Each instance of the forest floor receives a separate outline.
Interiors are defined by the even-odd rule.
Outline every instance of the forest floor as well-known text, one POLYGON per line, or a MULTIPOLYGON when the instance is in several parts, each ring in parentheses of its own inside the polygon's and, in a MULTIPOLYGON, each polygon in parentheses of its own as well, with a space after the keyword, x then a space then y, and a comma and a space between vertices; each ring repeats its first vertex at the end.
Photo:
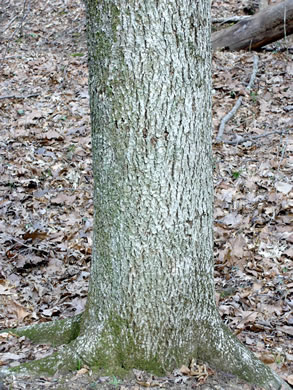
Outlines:
MULTIPOLYGON (((91 254, 93 213, 90 123, 87 84, 87 54, 85 34, 85 16, 81 0, 30 1, 18 0, 2 0, 0 18, 1 43, 0 94, 0 294, 0 324, 2 329, 67 317, 82 312, 86 301, 91 254)), ((253 89, 246 89, 253 72, 254 52, 216 52, 213 56, 213 121, 215 138, 222 118, 232 109, 240 95, 243 102, 239 110, 226 125, 222 143, 214 143, 215 229, 215 278, 218 304, 223 320, 256 355, 293 385, 293 291, 292 162, 293 141, 292 137, 293 87, 292 36, 256 54, 259 60, 253 89)), ((180 368, 165 378, 154 378, 148 374, 146 379, 135 377, 122 381, 115 377, 95 377, 85 366, 67 376, 32 378, 9 377, 0 389, 140 389, 147 387, 186 389, 190 388, 227 390, 255 388, 226 375, 209 370, 201 380, 180 368)), ((0 366, 15 366, 22 362, 47 356, 54 349, 46 345, 32 345, 27 339, 0 334, 0 366)), ((213 17, 249 14, 249 1, 233 1, 213 0, 213 17)))

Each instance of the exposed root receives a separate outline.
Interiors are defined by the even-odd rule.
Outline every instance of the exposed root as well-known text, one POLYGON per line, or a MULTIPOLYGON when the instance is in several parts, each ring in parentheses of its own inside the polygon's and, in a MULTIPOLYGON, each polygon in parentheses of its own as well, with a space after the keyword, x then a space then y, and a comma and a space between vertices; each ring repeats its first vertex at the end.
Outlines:
POLYGON ((199 350, 200 357, 216 369, 219 370, 231 373, 248 382, 262 387, 267 390, 289 390, 290 386, 284 381, 273 371, 263 363, 232 334, 229 329, 222 325, 221 325, 215 329, 211 329, 210 332, 203 333, 202 346, 199 350))
POLYGON ((6 329, 1 331, 1 333, 5 332, 19 336, 24 336, 26 337, 35 343, 48 343, 54 346, 58 346, 64 344, 68 344, 78 336, 80 331, 80 324, 82 316, 80 313, 79 315, 65 319, 42 323, 14 329, 6 329))
POLYGON ((28 362, 19 365, 15 367, 4 367, 0 369, 0 376, 4 377, 12 374, 17 375, 23 375, 38 376, 46 374, 46 375, 53 376, 57 372, 67 372, 76 370, 80 368, 83 364, 79 357, 74 350, 69 345, 65 345, 67 346, 61 347, 59 351, 47 357, 41 359, 28 362))

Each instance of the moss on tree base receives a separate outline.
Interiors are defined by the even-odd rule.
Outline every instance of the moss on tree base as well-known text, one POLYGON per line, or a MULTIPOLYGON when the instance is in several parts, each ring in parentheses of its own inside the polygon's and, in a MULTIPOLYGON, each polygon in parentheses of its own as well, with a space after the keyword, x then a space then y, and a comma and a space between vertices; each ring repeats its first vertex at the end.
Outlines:
POLYGON ((1 331, 0 333, 6 332, 13 335, 22 336, 26 337, 33 342, 38 344, 45 343, 51 344, 53 346, 58 346, 64 344, 68 344, 78 336, 80 331, 80 322, 83 315, 78 315, 76 316, 59 320, 37 324, 32 325, 14 329, 6 329, 1 331))
MULTIPOLYGON (((163 367, 157 360, 154 367, 151 361, 135 361, 134 357, 139 355, 138 351, 128 351, 128 356, 122 359, 121 350, 109 351, 108 346, 104 344, 89 343, 90 335, 85 333, 78 336, 80 326, 81 316, 77 316, 69 319, 40 324, 17 329, 8 332, 21 336, 25 336, 34 342, 49 343, 60 346, 58 352, 39 360, 24 363, 16 367, 4 368, 0 369, 0 375, 5 376, 11 374, 18 375, 29 375, 37 376, 43 374, 51 376, 58 372, 76 371, 86 364, 95 372, 99 372, 105 375, 125 376, 132 367, 155 373, 162 374, 163 367)), ((197 341, 196 349, 198 353, 197 357, 207 363, 215 369, 233 374, 248 382, 262 387, 267 390, 289 390, 290 386, 283 381, 278 375, 256 358, 254 354, 241 344, 224 325, 220 324, 217 329, 209 330, 208 324, 199 324, 197 328, 201 328, 201 336, 197 341)))

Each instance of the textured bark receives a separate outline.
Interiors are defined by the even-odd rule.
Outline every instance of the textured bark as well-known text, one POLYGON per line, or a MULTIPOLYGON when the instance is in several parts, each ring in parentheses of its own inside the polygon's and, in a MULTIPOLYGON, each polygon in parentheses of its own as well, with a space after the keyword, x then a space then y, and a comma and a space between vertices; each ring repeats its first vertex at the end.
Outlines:
POLYGON ((80 331, 80 323, 82 316, 81 314, 77 315, 77 316, 59 320, 37 324, 27 326, 14 329, 5 329, 1 330, 0 334, 7 332, 19 336, 24 336, 26 337, 35 343, 47 343, 56 346, 69 343, 73 340, 79 335, 80 331))
POLYGON ((212 45, 213 49, 217 49, 240 50, 244 49, 253 50, 259 49, 264 46, 287 36, 293 33, 293 0, 287 0, 273 6, 266 7, 260 12, 250 18, 241 21, 229 28, 216 32, 212 34, 212 45))
POLYGON ((111 358, 114 350, 121 349, 126 360, 133 360, 131 366, 138 361, 153 362, 156 367, 176 366, 183 359, 195 355, 196 345, 189 342, 199 337, 195 322, 214 318, 216 312, 213 289, 212 228, 212 188, 210 72, 211 66, 209 37, 210 21, 208 1, 187 1, 179 6, 177 1, 142 1, 130 6, 128 1, 104 2, 88 1, 89 27, 90 89, 92 118, 95 189, 95 209, 94 246, 85 334, 95 335, 100 342, 107 340, 111 358))
POLYGON ((140 368, 154 372, 170 370, 193 358, 202 358, 217 368, 234 373, 251 382, 262 384, 267 388, 277 388, 281 382, 276 376, 239 343, 222 324, 215 306, 213 272, 213 244, 212 240, 213 198, 211 137, 211 62, 210 31, 210 3, 205 0, 194 1, 158 0, 135 1, 117 0, 109 1, 87 0, 90 85, 95 205, 94 242, 89 295, 80 335, 73 344, 76 352, 87 364, 102 367, 140 368))
POLYGON ((211 61, 210 34, 210 3, 205 0, 132 0, 87 0, 89 61, 95 208, 93 252, 88 300, 83 317, 61 324, 61 331, 71 343, 54 355, 12 370, 22 372, 34 369, 52 372, 64 368, 76 368, 85 363, 92 367, 105 369, 119 376, 119 371, 135 368, 158 373, 189 363, 192 358, 204 360, 220 370, 225 370, 270 389, 278 389, 282 381, 240 343, 222 323, 216 308, 214 296, 212 224, 213 214, 213 196, 211 134, 211 61))

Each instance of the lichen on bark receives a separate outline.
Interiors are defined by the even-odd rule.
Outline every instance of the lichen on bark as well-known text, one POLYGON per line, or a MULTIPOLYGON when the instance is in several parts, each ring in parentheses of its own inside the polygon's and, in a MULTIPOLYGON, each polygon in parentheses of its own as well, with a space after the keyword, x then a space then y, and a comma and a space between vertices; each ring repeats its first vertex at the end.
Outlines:
MULTIPOLYGON (((85 312, 77 322, 61 327, 66 345, 55 355, 17 369, 61 370, 65 368, 74 369, 81 363, 92 367, 120 372, 134 367, 159 372, 169 371, 194 358, 203 360, 221 370, 236 374, 267 389, 275 389, 285 383, 254 357, 222 324, 215 305, 213 271, 213 191, 211 139, 211 60, 210 37, 210 1, 148 0, 87 0, 87 13, 89 60, 89 84, 91 108, 95 214, 94 221, 94 238, 89 291, 85 312)), ((34 332, 27 332, 28 336, 35 337, 34 332)))

